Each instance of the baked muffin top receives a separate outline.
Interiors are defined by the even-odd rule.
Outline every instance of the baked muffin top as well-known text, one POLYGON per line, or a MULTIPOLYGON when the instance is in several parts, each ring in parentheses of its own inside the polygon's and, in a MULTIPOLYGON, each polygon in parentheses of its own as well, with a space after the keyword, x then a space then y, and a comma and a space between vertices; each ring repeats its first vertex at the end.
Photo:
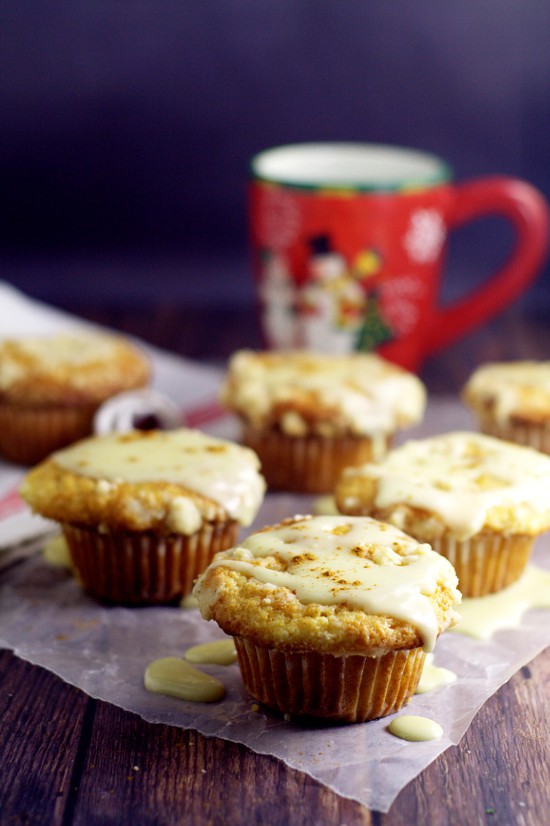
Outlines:
POLYGON ((323 436, 346 434, 364 435, 389 434, 398 429, 418 422, 424 413, 426 398, 425 387, 416 376, 374 354, 360 353, 338 356, 299 351, 283 352, 257 352, 245 350, 233 354, 221 391, 221 402, 258 430, 276 426, 288 435, 299 436, 314 433, 323 436))
POLYGON ((335 492, 336 503, 340 511, 351 514, 366 514, 388 521, 426 542, 445 535, 464 540, 484 531, 512 534, 535 535, 550 528, 550 457, 532 449, 480 434, 467 432, 453 432, 422 440, 411 440, 389 452, 381 462, 346 469, 337 484, 335 492))
POLYGON ((194 592, 204 619, 214 619, 227 634, 244 637, 257 645, 289 651, 315 651, 342 656, 348 654, 378 655, 391 650, 420 647, 431 650, 439 633, 455 621, 455 607, 460 599, 454 569, 445 558, 393 527, 365 517, 333 516, 316 517, 296 516, 251 535, 238 547, 218 554, 197 581, 194 592))
POLYGON ((150 378, 150 364, 144 354, 122 337, 100 333, 90 333, 86 331, 47 336, 3 339, 0 343, 0 399, 26 405, 73 405, 98 404, 117 392, 145 386, 150 378))
POLYGON ((528 422, 536 424, 550 422, 550 361, 519 361, 515 362, 489 363, 482 365, 473 373, 463 389, 462 396, 466 404, 479 414, 490 414, 498 424, 506 424, 511 421, 528 422))
POLYGON ((246 526, 253 520, 265 493, 265 483, 259 471, 259 460, 252 450, 225 440, 217 439, 196 430, 182 428, 172 431, 133 431, 122 434, 116 433, 88 438, 55 453, 27 474, 22 484, 21 495, 36 512, 52 520, 96 527, 100 529, 192 534, 206 521, 236 521, 246 526))

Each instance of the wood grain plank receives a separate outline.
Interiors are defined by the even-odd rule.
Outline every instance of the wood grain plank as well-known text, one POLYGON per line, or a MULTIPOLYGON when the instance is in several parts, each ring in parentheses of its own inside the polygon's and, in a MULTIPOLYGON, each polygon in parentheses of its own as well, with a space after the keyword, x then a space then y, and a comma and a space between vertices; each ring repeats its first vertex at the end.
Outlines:
POLYGON ((369 811, 354 802, 341 798, 302 773, 290 770, 278 760, 257 755, 244 747, 214 738, 206 738, 194 731, 186 731, 169 726, 148 724, 138 717, 101 702, 97 709, 93 736, 80 782, 73 822, 75 826, 95 826, 101 824, 160 824, 167 825, 187 823, 199 826, 214 824, 245 824, 264 823, 273 826, 308 826, 312 824, 346 824, 350 826, 365 826, 372 822, 369 811))
POLYGON ((109 704, 97 703, 91 733, 83 732, 87 701, 84 695, 45 671, 22 662, 5 651, 0 656, 0 711, 5 721, 0 733, 0 753, 13 755, 0 774, 1 823, 104 824, 220 824, 225 823, 304 824, 380 824, 384 826, 468 824, 516 824, 520 826, 546 826, 550 820, 550 767, 547 732, 548 688, 550 684, 550 649, 520 672, 484 705, 459 747, 448 750, 403 791, 387 816, 372 814, 354 802, 344 800, 301 773, 287 769, 280 761, 257 755, 243 747, 176 728, 150 724, 109 704))
POLYGON ((550 744, 548 736, 548 713, 550 705, 550 649, 547 649, 525 668, 515 674, 480 710, 458 747, 449 749, 401 792, 388 815, 382 818, 383 826, 409 826, 413 823, 442 826, 547 826, 550 822, 550 744))
POLYGON ((63 823, 65 807, 71 793, 71 778, 78 751, 88 698, 80 691, 65 684, 53 674, 22 661, 8 651, 0 651, 0 753, 2 757, 0 776, 0 822, 12 824, 46 824, 53 826, 63 823))
MULTIPOLYGON (((550 704, 550 648, 517 674, 483 706, 459 746, 448 750, 402 791, 388 815, 371 813, 354 802, 342 799, 302 773, 289 770, 280 761, 258 755, 241 746, 170 727, 153 725, 108 704, 93 701, 45 670, 28 665, 7 652, 0 653, 0 823, 63 826, 195 824, 263 824, 275 826, 363 826, 487 826, 547 826, 550 822, 550 751, 548 733, 548 711, 550 704)), ((93 320, 145 338, 152 343, 189 357, 223 360, 238 347, 261 346, 257 324, 248 311, 223 314, 211 311, 202 314, 175 305, 167 308, 110 307, 87 315, 93 320)), ((483 361, 511 358, 550 359, 547 319, 523 315, 513 308, 427 362, 422 374, 431 393, 458 393, 475 366, 483 361)), ((86 317, 86 308, 70 307, 71 311, 86 317)))

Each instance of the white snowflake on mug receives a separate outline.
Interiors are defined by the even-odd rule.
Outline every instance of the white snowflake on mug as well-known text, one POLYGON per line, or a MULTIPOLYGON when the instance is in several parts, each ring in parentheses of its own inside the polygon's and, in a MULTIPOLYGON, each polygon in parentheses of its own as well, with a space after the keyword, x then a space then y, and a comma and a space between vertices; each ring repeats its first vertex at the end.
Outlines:
POLYGON ((420 209, 412 214, 407 232, 404 238, 404 245, 411 259, 418 263, 430 263, 436 259, 439 254, 445 238, 445 226, 441 215, 436 209, 420 209))
POLYGON ((256 230, 260 246, 275 250, 282 250, 294 241, 300 229, 301 217, 299 209, 294 198, 279 187, 266 186, 262 188, 258 208, 256 230))
POLYGON ((420 307, 425 291, 425 283, 414 276, 405 274, 400 276, 396 276, 384 283, 383 294, 383 312, 386 320, 398 335, 406 335, 414 329, 418 321, 420 313, 420 307))

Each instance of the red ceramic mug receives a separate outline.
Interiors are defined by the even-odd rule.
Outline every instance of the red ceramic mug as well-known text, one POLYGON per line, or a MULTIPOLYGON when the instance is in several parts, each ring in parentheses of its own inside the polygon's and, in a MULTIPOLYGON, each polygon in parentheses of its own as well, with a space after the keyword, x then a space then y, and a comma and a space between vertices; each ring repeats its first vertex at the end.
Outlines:
POLYGON ((550 226, 550 211, 544 198, 530 183, 499 175, 456 184, 449 165, 434 155, 407 148, 353 143, 322 143, 285 146, 267 150, 253 158, 250 201, 253 265, 266 344, 269 348, 304 348, 333 353, 375 349, 382 355, 415 371, 424 359, 482 323, 511 303, 533 281, 546 257, 550 226), (442 308, 438 304, 449 230, 474 219, 496 214, 507 218, 517 233, 514 248, 505 265, 460 300, 442 308))

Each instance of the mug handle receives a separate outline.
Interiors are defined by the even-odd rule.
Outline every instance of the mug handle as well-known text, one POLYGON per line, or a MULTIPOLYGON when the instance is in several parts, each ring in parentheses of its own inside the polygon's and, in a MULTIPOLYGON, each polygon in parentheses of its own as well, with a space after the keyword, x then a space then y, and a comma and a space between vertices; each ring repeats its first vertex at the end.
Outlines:
POLYGON ((495 176, 455 185, 455 201, 448 216, 449 230, 479 217, 498 214, 510 221, 516 232, 516 241, 514 249, 505 264, 480 286, 446 308, 437 309, 431 324, 424 351, 427 356, 443 348, 465 333, 486 321, 510 304, 534 279, 544 261, 548 249, 550 230, 550 210, 547 202, 538 190, 526 182, 511 177, 495 176))

